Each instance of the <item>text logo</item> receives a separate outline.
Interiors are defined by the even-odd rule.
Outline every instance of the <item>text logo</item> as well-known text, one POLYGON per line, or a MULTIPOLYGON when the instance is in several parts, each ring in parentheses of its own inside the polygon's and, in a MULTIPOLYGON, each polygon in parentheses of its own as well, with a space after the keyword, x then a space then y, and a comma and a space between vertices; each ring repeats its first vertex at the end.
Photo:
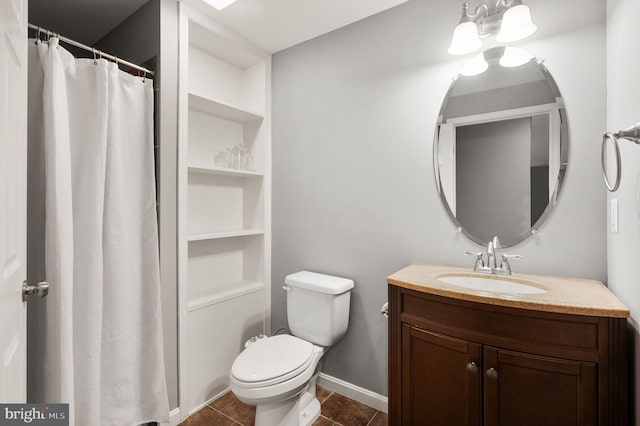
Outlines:
POLYGON ((0 426, 30 425, 41 426, 69 426, 69 404, 0 404, 0 426))

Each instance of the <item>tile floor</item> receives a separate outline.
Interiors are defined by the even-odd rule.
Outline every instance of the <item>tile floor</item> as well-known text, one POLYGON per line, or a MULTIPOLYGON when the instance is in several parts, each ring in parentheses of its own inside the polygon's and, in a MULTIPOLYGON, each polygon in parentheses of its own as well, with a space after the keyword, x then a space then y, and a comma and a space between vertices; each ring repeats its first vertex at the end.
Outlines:
MULTIPOLYGON (((387 414, 338 394, 317 386, 317 396, 321 404, 321 416, 312 426, 386 426, 388 422, 387 414)), ((179 426, 254 426, 255 407, 246 405, 238 400, 232 393, 228 392, 199 411, 191 416, 179 426)))

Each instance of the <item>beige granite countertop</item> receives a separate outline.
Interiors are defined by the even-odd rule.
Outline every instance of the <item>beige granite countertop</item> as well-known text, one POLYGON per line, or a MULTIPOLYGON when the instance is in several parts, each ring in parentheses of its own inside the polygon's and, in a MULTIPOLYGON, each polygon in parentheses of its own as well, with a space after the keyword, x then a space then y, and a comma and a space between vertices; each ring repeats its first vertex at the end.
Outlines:
POLYGON ((471 268, 466 268, 420 263, 415 263, 389 276, 387 283, 405 288, 435 295, 488 304, 549 312, 579 315, 626 318, 630 316, 629 310, 603 283, 593 280, 563 277, 514 273, 507 277, 488 274, 475 273, 471 268), (485 278, 507 279, 545 289, 546 293, 530 294, 513 294, 475 290, 457 286, 440 281, 438 277, 455 275, 476 276, 485 278))

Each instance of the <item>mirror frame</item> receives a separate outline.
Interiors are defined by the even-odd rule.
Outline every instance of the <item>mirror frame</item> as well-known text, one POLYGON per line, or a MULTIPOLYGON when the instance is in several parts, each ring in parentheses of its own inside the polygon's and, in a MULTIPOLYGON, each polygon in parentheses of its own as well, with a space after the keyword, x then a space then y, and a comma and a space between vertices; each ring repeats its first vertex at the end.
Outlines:
MULTIPOLYGON (((555 99, 559 116, 558 139, 560 153, 558 175, 552 192, 549 197, 549 201, 542 214, 530 229, 519 236, 515 242, 503 244, 502 248, 512 247, 525 241, 532 235, 536 235, 551 213, 554 208, 558 203, 560 193, 566 177, 566 171, 569 160, 570 131, 566 109, 563 98, 561 95, 555 99)), ((437 189, 442 205, 450 218, 456 226, 456 231, 461 233, 472 242, 483 247, 488 243, 473 235, 461 224, 452 211, 444 190, 442 184, 439 160, 439 141, 440 127, 442 123, 442 113, 460 75, 458 73, 453 79, 444 97, 436 122, 433 146, 433 166, 437 189)), ((546 82, 557 94, 561 93, 553 77, 541 59, 535 57, 531 60, 536 62, 545 77, 546 82)), ((534 111, 547 104, 543 104, 515 109, 523 110, 530 109, 534 111)), ((518 118, 516 114, 505 119, 512 119, 518 118)), ((500 120, 483 121, 485 122, 495 122, 500 120)), ((476 124, 482 124, 483 122, 476 122, 476 124)), ((465 125, 474 124, 469 122, 465 125)), ((519 117, 526 117, 526 114, 519 117)), ((529 116, 538 114, 529 114, 529 116)))

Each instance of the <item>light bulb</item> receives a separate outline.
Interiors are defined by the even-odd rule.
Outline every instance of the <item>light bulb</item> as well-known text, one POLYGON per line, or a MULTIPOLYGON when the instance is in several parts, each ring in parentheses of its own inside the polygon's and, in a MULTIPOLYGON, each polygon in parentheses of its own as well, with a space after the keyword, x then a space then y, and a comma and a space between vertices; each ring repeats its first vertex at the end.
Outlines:
POLYGON ((489 66, 484 57, 484 53, 480 53, 467 62, 460 70, 460 74, 464 76, 473 76, 478 75, 482 73, 487 70, 489 66))
POLYGON ((523 39, 531 35, 537 30, 537 26, 533 23, 529 6, 520 3, 519 5, 513 6, 506 10, 503 15, 500 30, 496 38, 497 41, 502 43, 515 41, 523 39))
POLYGON ((474 22, 466 21, 467 22, 462 22, 457 25, 454 30, 451 44, 448 49, 448 53, 452 55, 461 55, 474 52, 482 47, 482 42, 479 37, 477 26, 474 22))
POLYGON ((530 61, 534 57, 530 53, 522 49, 510 46, 506 46, 503 54, 499 61, 499 64, 504 67, 516 67, 524 64, 530 61))

